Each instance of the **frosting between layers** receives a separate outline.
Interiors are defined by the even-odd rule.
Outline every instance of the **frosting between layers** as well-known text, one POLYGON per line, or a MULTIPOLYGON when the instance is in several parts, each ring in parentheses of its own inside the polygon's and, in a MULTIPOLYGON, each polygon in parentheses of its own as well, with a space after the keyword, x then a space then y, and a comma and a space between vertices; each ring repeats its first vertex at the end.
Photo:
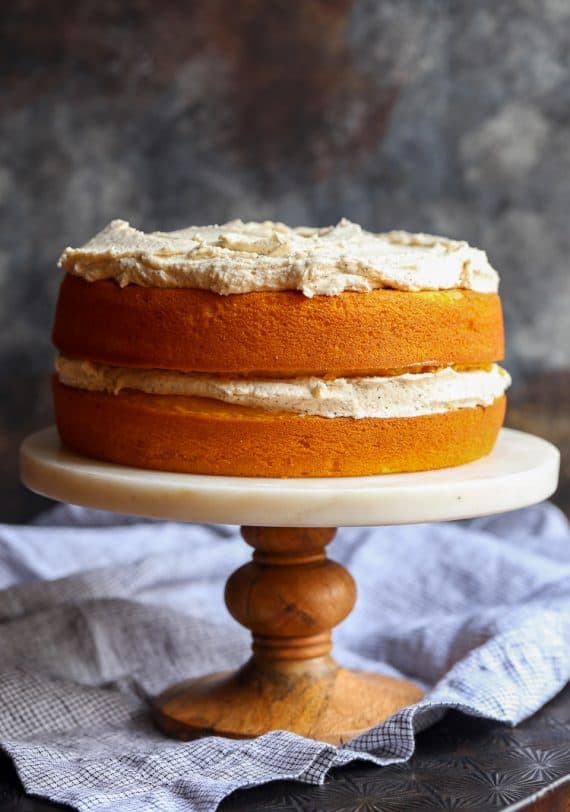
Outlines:
POLYGON ((113 278, 122 286, 133 284, 150 287, 179 287, 205 289, 222 295, 264 291, 298 290, 308 297, 316 295, 338 295, 345 291, 364 292, 379 288, 392 288, 411 291, 462 288, 491 294, 498 290, 498 274, 491 266, 484 251, 472 247, 466 242, 435 236, 397 231, 377 234, 365 231, 358 225, 343 218, 337 225, 319 229, 305 227, 291 228, 281 223, 232 221, 220 226, 193 226, 179 231, 143 233, 122 220, 114 220, 82 247, 65 249, 60 259, 62 269, 90 281, 113 278))
POLYGON ((496 364, 489 368, 459 371, 449 367, 434 372, 405 374, 389 377, 365 377, 328 380, 314 377, 280 380, 224 379, 216 376, 158 370, 146 370, 107 366, 83 360, 75 360, 59 355, 56 361, 56 371, 61 383, 77 388, 117 394, 124 389, 133 389, 150 394, 191 396, 211 399, 272 412, 288 412, 332 418, 338 417, 367 418, 399 418, 445 412, 455 409, 489 405, 504 393, 512 381, 507 372, 496 364))

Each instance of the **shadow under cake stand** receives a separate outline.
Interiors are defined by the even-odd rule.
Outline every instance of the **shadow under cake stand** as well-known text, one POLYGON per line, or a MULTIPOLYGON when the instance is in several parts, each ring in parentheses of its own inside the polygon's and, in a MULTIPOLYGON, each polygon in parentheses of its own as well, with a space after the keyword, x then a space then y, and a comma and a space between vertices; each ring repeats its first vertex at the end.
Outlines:
POLYGON ((278 728, 334 743, 346 740, 421 698, 420 688, 405 680, 342 668, 331 657, 331 629, 350 613, 356 598, 355 582, 345 568, 325 556, 325 548, 339 526, 386 525, 461 519, 511 510, 542 501, 554 492, 558 480, 559 454, 554 445, 531 435, 503 428, 491 455, 464 466, 427 472, 346 478, 276 479, 206 476, 149 471, 94 461, 63 448, 54 427, 29 436, 21 448, 21 473, 24 484, 36 492, 62 501, 123 513, 182 521, 241 524, 243 537, 254 549, 253 560, 239 569, 227 580, 225 601, 233 617, 253 632, 252 658, 237 671, 192 679, 169 688, 154 700, 154 718, 164 731, 182 740, 210 734, 250 738, 278 728))

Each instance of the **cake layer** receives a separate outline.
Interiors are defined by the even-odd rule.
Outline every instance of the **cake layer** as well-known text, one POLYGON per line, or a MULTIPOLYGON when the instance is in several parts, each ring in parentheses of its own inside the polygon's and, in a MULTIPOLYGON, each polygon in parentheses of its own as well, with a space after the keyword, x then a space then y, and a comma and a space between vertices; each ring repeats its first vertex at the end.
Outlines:
POLYGON ((54 342, 62 354, 117 366, 164 369, 244 376, 287 377, 309 375, 332 378, 376 375, 392 371, 458 365, 482 366, 503 359, 504 346, 501 304, 498 294, 462 290, 409 292, 387 289, 308 298, 298 291, 262 292, 223 296, 208 291, 188 289, 148 288, 132 285, 122 288, 112 280, 92 282, 67 274, 61 286, 53 334, 54 342))
POLYGON ((149 287, 193 288, 207 290, 224 295, 257 291, 298 290, 308 297, 319 295, 335 296, 347 290, 363 292, 379 288, 392 288, 411 291, 461 288, 487 292, 498 292, 498 275, 490 264, 484 251, 474 248, 467 243, 436 236, 398 231, 376 234, 365 230, 344 218, 335 226, 323 228, 292 228, 282 223, 232 221, 223 225, 195 226, 172 232, 143 233, 121 220, 115 220, 81 248, 66 248, 59 262, 66 271, 92 281, 113 278, 122 286, 133 284, 149 287))
POLYGON ((326 379, 316 377, 279 379, 230 379, 217 376, 159 370, 144 370, 103 365, 59 355, 55 367, 59 380, 66 385, 87 390, 117 394, 127 389, 158 395, 175 395, 206 398, 272 412, 292 412, 330 418, 344 417, 365 418, 413 417, 418 415, 444 412, 454 409, 489 405, 505 392, 511 381, 508 373, 495 364, 485 369, 458 370, 448 367, 433 372, 409 373, 391 376, 326 379))
POLYGON ((53 388, 57 424, 63 443, 76 452, 98 459, 142 468, 191 473, 242 476, 279 477, 354 476, 433 469, 464 464, 485 455, 491 451, 504 416, 506 398, 502 396, 487 407, 466 408, 408 418, 365 418, 360 420, 344 417, 334 419, 287 413, 274 413, 193 397, 151 395, 127 390, 116 395, 78 389, 64 385, 54 376, 53 388))

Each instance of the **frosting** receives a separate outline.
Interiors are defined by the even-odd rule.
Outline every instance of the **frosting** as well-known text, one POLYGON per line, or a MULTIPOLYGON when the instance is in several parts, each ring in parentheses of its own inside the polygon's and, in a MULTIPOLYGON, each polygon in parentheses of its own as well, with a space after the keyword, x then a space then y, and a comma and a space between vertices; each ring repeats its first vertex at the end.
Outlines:
POLYGON ((341 378, 330 380, 314 377, 269 380, 227 379, 215 376, 190 373, 115 367, 57 356, 56 371, 61 382, 72 387, 116 394, 125 389, 132 389, 151 394, 192 396, 213 399, 272 412, 288 412, 325 417, 380 418, 411 417, 426 414, 446 412, 455 409, 489 405, 504 393, 512 381, 507 372, 496 364, 488 368, 459 371, 451 367, 425 373, 409 373, 388 377, 341 378))
POLYGON ((336 226, 318 229, 305 227, 291 228, 281 223, 232 221, 220 226, 195 226, 176 231, 143 233, 121 220, 114 220, 81 248, 65 248, 60 260, 62 269, 90 281, 113 278, 122 286, 130 284, 152 287, 178 287, 203 289, 226 295, 260 291, 299 290, 306 296, 340 294, 344 291, 366 292, 378 288, 392 288, 411 291, 461 288, 487 293, 498 291, 498 275, 490 264, 484 251, 472 247, 466 242, 435 236, 397 231, 374 234, 343 218, 336 226))

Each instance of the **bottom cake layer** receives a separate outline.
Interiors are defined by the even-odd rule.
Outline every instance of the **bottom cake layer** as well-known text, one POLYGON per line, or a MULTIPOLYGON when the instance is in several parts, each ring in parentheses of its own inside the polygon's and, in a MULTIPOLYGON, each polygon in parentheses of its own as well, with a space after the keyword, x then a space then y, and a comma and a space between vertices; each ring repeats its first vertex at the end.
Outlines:
POLYGON ((56 420, 63 443, 71 449, 89 457, 135 467, 176 472, 217 475, 263 477, 308 477, 353 476, 426 470, 460 465, 484 456, 491 451, 504 418, 506 399, 503 395, 487 407, 466 408, 408 418, 328 418, 287 413, 271 413, 194 397, 150 395, 127 389, 117 395, 89 391, 66 386, 54 377, 53 383, 56 420))

